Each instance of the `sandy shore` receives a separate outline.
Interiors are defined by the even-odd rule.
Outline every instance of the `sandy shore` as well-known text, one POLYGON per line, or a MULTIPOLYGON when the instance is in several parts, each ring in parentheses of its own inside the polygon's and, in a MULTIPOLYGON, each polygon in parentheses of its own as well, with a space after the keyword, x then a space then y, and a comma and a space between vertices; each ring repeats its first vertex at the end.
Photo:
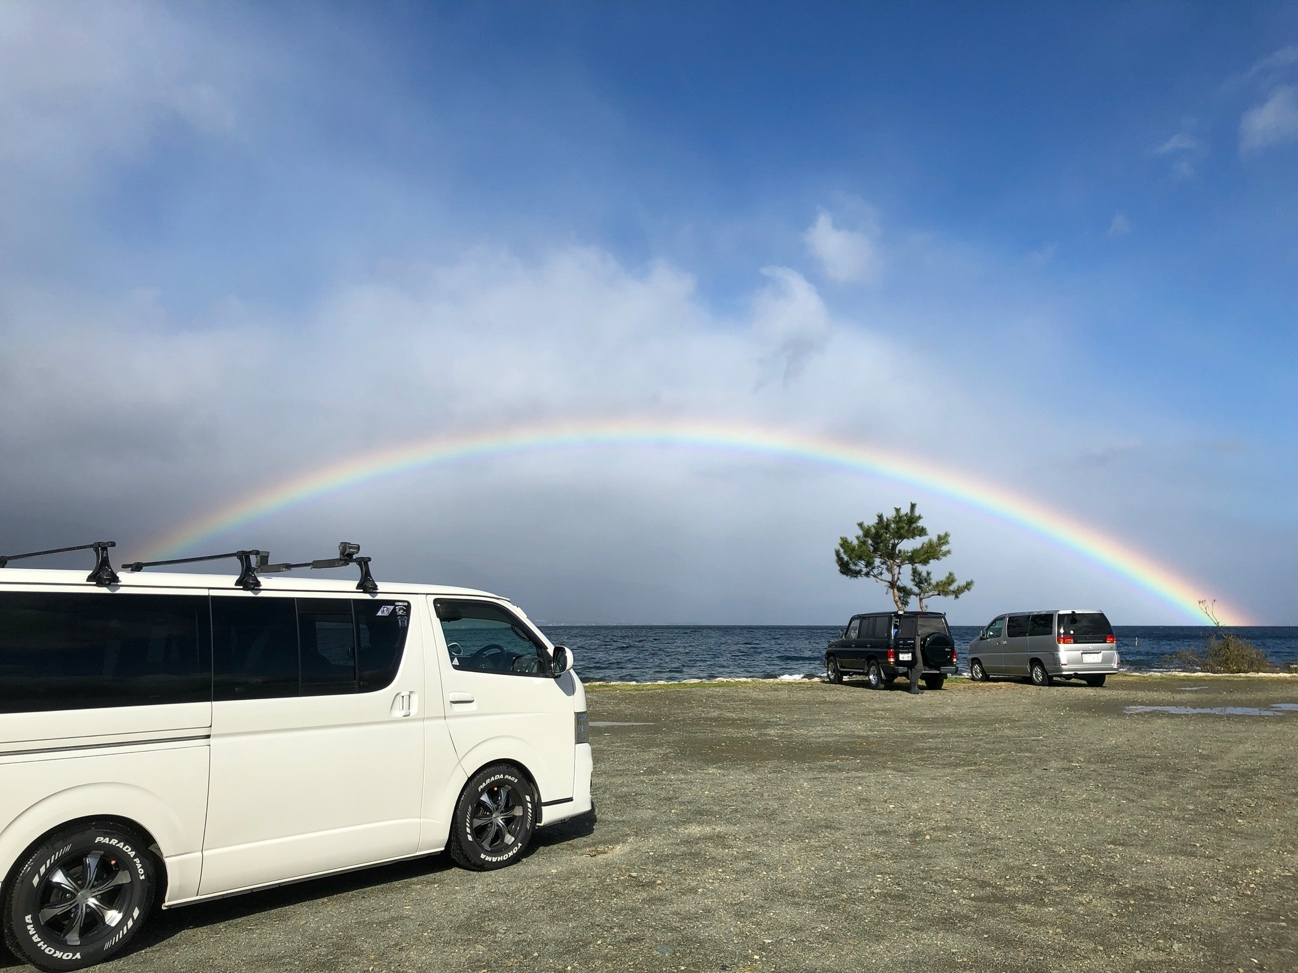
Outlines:
POLYGON ((590 695, 598 822, 544 830, 532 854, 511 869, 475 876, 433 859, 166 913, 146 936, 150 946, 112 965, 115 970, 619 970, 1173 971, 1298 970, 1298 711, 1298 683, 1289 678, 1119 677, 1102 689, 955 682, 919 697, 855 685, 761 682, 594 688, 590 695))

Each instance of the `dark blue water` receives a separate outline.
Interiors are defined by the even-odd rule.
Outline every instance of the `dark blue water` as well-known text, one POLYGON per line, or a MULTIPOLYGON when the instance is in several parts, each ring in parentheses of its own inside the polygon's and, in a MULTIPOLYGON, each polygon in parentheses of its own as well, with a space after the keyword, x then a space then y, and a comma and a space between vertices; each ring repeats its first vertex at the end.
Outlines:
MULTIPOLYGON (((798 626, 541 626, 550 639, 573 650, 576 669, 584 680, 641 682, 744 677, 817 677, 824 674, 823 654, 827 643, 839 634, 838 627, 798 626)), ((1165 665, 1164 657, 1185 650, 1200 650, 1213 629, 1205 626, 1115 626, 1122 667, 1136 672, 1176 667, 1165 665)), ((1298 627, 1244 627, 1227 629, 1264 650, 1271 661, 1283 668, 1298 661, 1298 627)), ((967 646, 980 630, 976 627, 952 626, 962 672, 967 668, 967 646)))

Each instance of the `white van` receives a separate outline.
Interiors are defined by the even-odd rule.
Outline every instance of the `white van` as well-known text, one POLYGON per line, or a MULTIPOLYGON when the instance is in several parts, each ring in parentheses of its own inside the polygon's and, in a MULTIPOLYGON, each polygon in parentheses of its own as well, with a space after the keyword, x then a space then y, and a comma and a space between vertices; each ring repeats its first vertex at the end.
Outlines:
POLYGON ((8 569, 0 572, 0 864, 4 939, 16 955, 47 971, 89 967, 122 950, 139 931, 155 902, 166 908, 440 851, 471 870, 500 868, 521 856, 536 826, 558 822, 592 810, 585 694, 566 648, 553 646, 510 601, 478 590, 373 582, 364 563, 361 583, 260 576, 279 567, 245 557, 241 577, 112 572, 101 549, 98 573, 8 569))

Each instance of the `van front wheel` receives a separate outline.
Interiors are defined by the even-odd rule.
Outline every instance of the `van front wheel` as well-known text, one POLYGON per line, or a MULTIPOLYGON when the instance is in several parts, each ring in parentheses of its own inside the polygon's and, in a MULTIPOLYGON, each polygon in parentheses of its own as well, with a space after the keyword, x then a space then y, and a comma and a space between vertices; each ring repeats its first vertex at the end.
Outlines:
POLYGON ((39 845, 12 876, 3 904, 4 940, 15 955, 45 971, 71 971, 97 964, 122 951, 143 927, 153 905, 157 884, 155 860, 138 834, 112 821, 90 821, 57 831, 39 845))
POLYGON ((1037 660, 1033 660, 1031 664, 1030 673, 1031 680, 1034 685, 1041 687, 1046 687, 1050 685, 1052 681, 1052 677, 1045 667, 1044 664, 1037 660))
POLYGON ((537 800, 531 784, 518 769, 508 764, 495 764, 480 770, 466 785, 457 803, 448 849, 453 860, 462 867, 473 870, 491 870, 509 865, 523 854, 535 829, 537 800))
POLYGON ((984 681, 989 681, 989 677, 980 659, 973 659, 970 665, 970 679, 975 682, 984 681))

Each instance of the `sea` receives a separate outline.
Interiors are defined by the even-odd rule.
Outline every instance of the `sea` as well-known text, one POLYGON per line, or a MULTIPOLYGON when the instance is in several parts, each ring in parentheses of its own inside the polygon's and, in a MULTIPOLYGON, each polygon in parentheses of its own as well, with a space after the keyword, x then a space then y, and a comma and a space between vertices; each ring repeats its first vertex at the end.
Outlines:
MULTIPOLYGON (((552 642, 565 645, 573 652, 574 667, 585 682, 648 682, 745 678, 776 679, 816 679, 825 676, 824 650, 841 630, 832 626, 694 626, 540 625, 552 642)), ((1200 650, 1214 630, 1207 626, 1114 626, 1122 670, 1138 672, 1180 669, 1171 658, 1183 650, 1200 650)), ((1298 661, 1298 626, 1278 627, 1233 627, 1222 629, 1254 644, 1283 669, 1298 661)), ((968 646, 980 630, 975 626, 951 626, 962 672, 967 672, 968 646)))

